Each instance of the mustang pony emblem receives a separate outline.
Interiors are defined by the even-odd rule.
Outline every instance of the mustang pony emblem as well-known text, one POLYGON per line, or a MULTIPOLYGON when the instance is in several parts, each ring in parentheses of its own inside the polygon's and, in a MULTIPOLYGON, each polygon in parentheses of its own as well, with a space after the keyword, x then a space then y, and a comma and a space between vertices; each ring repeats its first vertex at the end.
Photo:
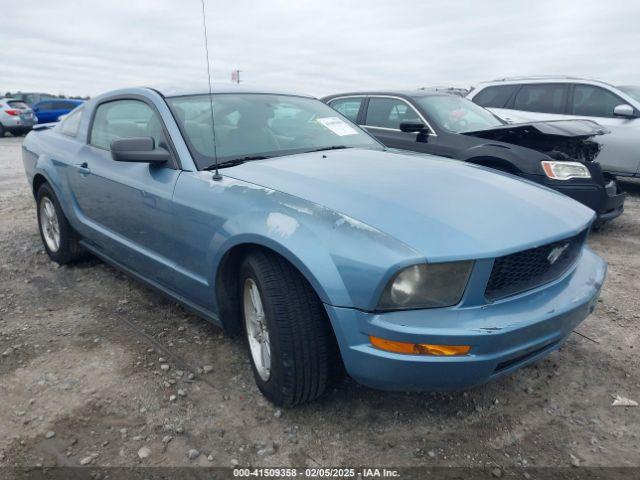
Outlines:
POLYGON ((547 257, 548 262, 552 265, 556 262, 559 258, 569 246, 568 242, 566 244, 553 248, 547 257))

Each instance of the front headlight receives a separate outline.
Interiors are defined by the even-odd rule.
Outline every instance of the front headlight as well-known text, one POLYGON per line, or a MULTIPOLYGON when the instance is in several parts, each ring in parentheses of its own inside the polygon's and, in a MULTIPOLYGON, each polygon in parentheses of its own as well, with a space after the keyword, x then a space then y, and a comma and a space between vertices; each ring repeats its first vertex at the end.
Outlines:
POLYGON ((442 307, 452 306, 459 302, 463 294, 473 266, 473 261, 461 261, 442 263, 413 265, 402 270, 391 279, 382 294, 378 304, 378 310, 410 309, 442 307))
POLYGON ((543 170, 547 177, 557 180, 567 180, 573 178, 591 178, 590 173, 586 166, 578 162, 558 161, 543 161, 541 162, 543 170))

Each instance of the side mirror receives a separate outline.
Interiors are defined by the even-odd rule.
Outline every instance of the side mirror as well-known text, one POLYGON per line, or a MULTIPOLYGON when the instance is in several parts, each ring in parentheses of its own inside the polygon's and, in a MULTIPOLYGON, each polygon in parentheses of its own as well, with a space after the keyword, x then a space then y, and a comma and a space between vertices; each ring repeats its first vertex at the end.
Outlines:
POLYGON ((111 143, 111 153, 113 160, 124 162, 141 162, 153 164, 162 164, 170 160, 170 154, 166 149, 155 146, 155 140, 151 137, 133 137, 113 140, 111 143))
POLYGON ((636 116, 634 109, 631 105, 625 104, 620 104, 615 107, 613 113, 616 116, 631 118, 637 117, 636 116))
POLYGON ((425 124, 418 120, 412 120, 410 121, 402 121, 400 124, 400 130, 403 132, 427 132, 428 130, 425 124))

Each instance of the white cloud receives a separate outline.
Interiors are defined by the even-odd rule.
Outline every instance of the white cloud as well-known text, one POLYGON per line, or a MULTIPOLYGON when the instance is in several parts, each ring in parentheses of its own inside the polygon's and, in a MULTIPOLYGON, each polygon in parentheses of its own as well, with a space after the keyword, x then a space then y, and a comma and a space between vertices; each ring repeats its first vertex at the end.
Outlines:
MULTIPOLYGON (((215 82, 230 83, 231 69, 240 68, 245 83, 323 95, 342 91, 375 88, 413 88, 432 85, 468 86, 483 80, 512 75, 539 74, 565 74, 598 78, 615 83, 640 83, 640 58, 637 54, 640 32, 630 19, 640 16, 640 2, 621 2, 540 0, 532 3, 500 0, 450 2, 367 0, 358 1, 206 0, 210 48, 215 82)), ((203 86, 206 80, 200 0, 124 0, 96 1, 58 0, 54 2, 23 0, 3 10, 3 25, 0 31, 0 92, 16 90, 91 95, 119 87, 160 84, 184 87, 203 86)))

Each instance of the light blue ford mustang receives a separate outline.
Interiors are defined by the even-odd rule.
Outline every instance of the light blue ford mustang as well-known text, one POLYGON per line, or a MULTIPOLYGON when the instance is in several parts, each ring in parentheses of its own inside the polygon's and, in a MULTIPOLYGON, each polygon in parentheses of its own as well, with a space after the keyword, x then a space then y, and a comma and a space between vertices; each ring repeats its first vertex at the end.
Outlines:
POLYGON ((432 156, 388 151, 357 126, 314 98, 299 95, 219 89, 210 94, 160 92, 146 87, 110 92, 87 102, 55 126, 41 126, 26 137, 23 147, 24 166, 36 199, 39 226, 46 252, 61 265, 75 260, 86 250, 153 286, 229 332, 246 335, 256 382, 265 396, 278 405, 291 406, 319 397, 343 367, 358 382, 378 388, 406 390, 467 388, 489 381, 537 360, 556 348, 593 309, 606 274, 606 264, 585 243, 595 212, 558 193, 495 171, 432 156))

